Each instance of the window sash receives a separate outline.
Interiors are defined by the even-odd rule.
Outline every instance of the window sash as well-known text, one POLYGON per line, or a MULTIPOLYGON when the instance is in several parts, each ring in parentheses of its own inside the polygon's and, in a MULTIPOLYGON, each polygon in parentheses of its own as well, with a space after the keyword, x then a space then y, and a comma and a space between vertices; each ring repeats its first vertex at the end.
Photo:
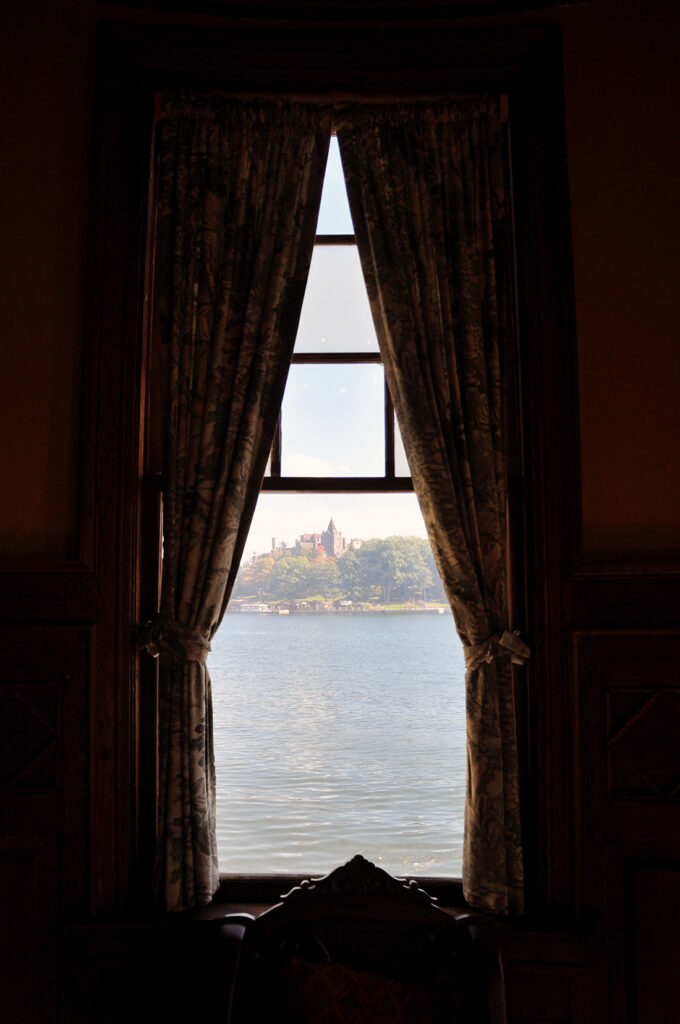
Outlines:
MULTIPOLYGON (((413 492, 413 484, 410 476, 395 475, 395 416, 393 403, 385 379, 384 389, 385 472, 383 476, 339 477, 328 476, 310 477, 284 476, 281 472, 282 431, 281 415, 278 420, 271 451, 268 471, 263 480, 261 490, 272 492, 307 491, 319 493, 339 492, 348 493, 413 492)), ((294 353, 290 365, 322 365, 337 364, 341 365, 372 364, 382 365, 383 361, 380 352, 323 352, 294 353)), ((356 238, 354 234, 316 234, 315 246, 356 246, 356 238)))
MULTIPOLYGON (((261 489, 266 491, 359 492, 413 492, 411 476, 397 476, 395 472, 395 417, 393 404, 385 380, 384 389, 385 471, 383 476, 341 477, 322 476, 318 477, 303 477, 283 476, 281 470, 282 428, 280 415, 278 420, 271 451, 269 473, 264 477, 261 489)), ((324 353, 293 354, 292 364, 328 365, 333 364, 373 364, 382 365, 382 359, 379 353, 324 353)))

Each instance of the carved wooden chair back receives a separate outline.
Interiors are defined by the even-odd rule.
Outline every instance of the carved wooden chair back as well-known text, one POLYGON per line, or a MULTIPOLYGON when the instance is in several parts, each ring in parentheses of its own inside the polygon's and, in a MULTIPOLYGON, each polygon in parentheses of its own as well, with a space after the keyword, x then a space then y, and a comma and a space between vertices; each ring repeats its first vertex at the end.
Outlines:
POLYGON ((506 1024, 502 969, 494 923, 478 914, 442 910, 414 881, 403 882, 358 856, 322 879, 306 880, 245 928, 236 982, 231 1024, 259 1021, 348 1024, 358 1021, 384 1024, 506 1024))

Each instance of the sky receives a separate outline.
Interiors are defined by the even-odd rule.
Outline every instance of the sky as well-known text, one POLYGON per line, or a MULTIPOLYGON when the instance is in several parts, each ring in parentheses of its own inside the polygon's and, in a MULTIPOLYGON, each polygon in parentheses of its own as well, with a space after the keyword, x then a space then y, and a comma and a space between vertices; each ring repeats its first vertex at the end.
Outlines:
MULTIPOLYGON (((291 367, 282 408, 282 474, 306 476, 367 476, 384 474, 384 425, 383 368, 378 363, 356 366, 298 365, 291 367)), ((323 532, 332 516, 343 537, 365 540, 397 534, 427 536, 417 500, 413 494, 283 494, 261 493, 244 553, 244 560, 271 549, 272 539, 292 545, 301 532, 323 532)), ((378 352, 378 347, 356 247, 316 247, 312 261, 295 347, 295 352, 378 352)), ((332 137, 321 202, 317 232, 324 234, 351 234, 353 230, 336 137, 332 137)), ((399 475, 409 472, 400 439, 396 453, 396 470, 399 475)))

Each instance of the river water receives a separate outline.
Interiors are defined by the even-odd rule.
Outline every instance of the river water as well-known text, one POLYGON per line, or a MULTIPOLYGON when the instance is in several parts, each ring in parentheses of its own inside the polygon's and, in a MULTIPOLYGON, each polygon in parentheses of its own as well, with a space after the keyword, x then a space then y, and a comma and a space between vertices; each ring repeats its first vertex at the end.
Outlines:
POLYGON ((220 872, 230 873, 324 873, 359 852, 394 874, 460 876, 466 765, 463 656, 450 613, 419 613, 346 614, 230 614, 225 617, 208 660, 212 679, 218 796, 217 813, 220 872))

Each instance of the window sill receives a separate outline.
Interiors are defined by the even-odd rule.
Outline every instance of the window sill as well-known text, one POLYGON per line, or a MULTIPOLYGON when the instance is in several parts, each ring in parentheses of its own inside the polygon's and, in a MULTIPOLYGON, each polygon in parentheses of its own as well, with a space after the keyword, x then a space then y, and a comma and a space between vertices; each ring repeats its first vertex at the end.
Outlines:
MULTIPOLYGON (((246 904, 251 904, 261 907, 260 912, 278 901, 294 887, 300 884, 301 878, 299 874, 294 875, 283 874, 274 876, 256 875, 221 875, 220 886, 214 898, 212 906, 237 906, 239 910, 230 912, 242 912, 246 904)), ((443 907, 465 907, 461 879, 415 876, 415 881, 443 907)))

